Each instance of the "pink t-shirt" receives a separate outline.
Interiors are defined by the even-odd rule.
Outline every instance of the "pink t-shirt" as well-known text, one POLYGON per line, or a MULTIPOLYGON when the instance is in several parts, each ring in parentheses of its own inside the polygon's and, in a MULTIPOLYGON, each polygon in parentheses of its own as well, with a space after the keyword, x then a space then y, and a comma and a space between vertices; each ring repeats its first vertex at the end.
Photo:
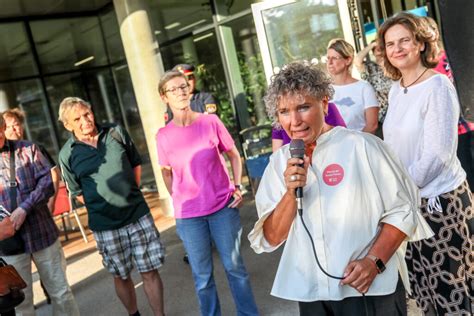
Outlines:
POLYGON ((192 218, 211 214, 223 208, 229 200, 234 190, 234 186, 231 182, 222 153, 228 151, 233 148, 234 142, 231 136, 219 118, 215 115, 209 115, 199 114, 198 118, 190 125, 185 127, 176 126, 173 121, 157 132, 156 141, 160 166, 171 166, 173 180, 172 185, 174 210, 176 218, 192 218))

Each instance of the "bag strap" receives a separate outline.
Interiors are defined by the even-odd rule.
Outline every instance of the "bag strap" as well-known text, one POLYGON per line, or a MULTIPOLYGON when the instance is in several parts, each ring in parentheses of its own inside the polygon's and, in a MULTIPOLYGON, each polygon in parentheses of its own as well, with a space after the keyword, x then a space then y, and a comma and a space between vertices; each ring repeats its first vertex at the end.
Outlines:
POLYGON ((15 157, 14 144, 12 141, 8 140, 10 159, 10 173, 9 190, 11 209, 12 213, 17 207, 17 186, 15 168, 15 157))
POLYGON ((0 258, 0 267, 3 267, 8 265, 4 260, 3 258, 0 258))

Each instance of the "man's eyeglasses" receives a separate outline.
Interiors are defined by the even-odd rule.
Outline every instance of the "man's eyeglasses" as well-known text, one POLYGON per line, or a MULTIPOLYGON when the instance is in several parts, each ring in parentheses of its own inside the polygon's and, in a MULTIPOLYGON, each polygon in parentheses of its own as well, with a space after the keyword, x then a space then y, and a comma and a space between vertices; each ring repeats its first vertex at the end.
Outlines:
POLYGON ((179 89, 180 90, 184 92, 187 92, 189 88, 189 85, 185 84, 182 85, 177 87, 175 87, 168 89, 165 90, 165 93, 170 93, 175 94, 179 93, 179 89))

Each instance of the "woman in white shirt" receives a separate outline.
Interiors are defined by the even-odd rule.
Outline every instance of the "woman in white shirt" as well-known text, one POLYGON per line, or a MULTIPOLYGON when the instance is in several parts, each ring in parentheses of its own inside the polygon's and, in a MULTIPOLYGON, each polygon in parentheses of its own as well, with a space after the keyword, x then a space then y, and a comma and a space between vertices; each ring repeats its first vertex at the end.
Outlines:
POLYGON ((334 95, 331 102, 335 103, 347 126, 350 129, 372 133, 376 132, 378 125, 378 118, 379 106, 374 89, 368 82, 362 80, 358 80, 352 77, 351 72, 354 55, 354 49, 349 43, 342 39, 334 39, 329 42, 327 52, 327 69, 333 80, 334 95))
POLYGON ((426 26, 419 17, 406 13, 401 13, 387 20, 379 30, 379 44, 384 52, 384 64, 387 72, 395 81, 389 94, 389 106, 383 129, 385 141, 400 158, 414 181, 420 189, 422 200, 422 214, 435 233, 434 237, 419 242, 409 243, 406 258, 410 272, 410 282, 418 305, 426 315, 472 315, 474 287, 474 250, 473 237, 474 227, 472 195, 466 180, 466 175, 456 155, 457 141, 457 124, 459 116, 459 104, 454 86, 446 76, 436 73, 433 69, 437 64, 438 49, 433 30, 426 26))
POLYGON ((256 202, 259 218, 249 236, 251 246, 257 253, 274 251, 286 242, 272 290, 272 295, 299 302, 300 315, 365 315, 368 309, 375 315, 393 316, 406 314, 405 292, 399 277, 407 283, 408 277, 404 256, 404 240, 416 240, 429 236, 429 229, 417 209, 419 203, 418 190, 400 163, 377 137, 340 127, 333 127, 324 122, 333 91, 329 77, 316 66, 300 62, 294 62, 286 66, 274 77, 265 97, 268 112, 276 124, 281 125, 292 140, 299 139, 304 143, 299 153, 302 158, 290 158, 290 145, 285 145, 272 155, 262 178, 256 197, 256 202), (303 186, 303 211, 298 213, 295 190, 303 186), (328 277, 318 266, 312 251, 316 253, 324 270, 337 278, 328 277))

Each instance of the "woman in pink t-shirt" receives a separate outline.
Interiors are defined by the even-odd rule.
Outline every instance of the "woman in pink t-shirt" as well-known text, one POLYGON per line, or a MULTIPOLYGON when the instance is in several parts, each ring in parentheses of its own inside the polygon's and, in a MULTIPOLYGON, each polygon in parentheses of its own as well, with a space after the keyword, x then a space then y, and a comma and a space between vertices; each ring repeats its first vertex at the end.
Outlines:
POLYGON ((173 114, 173 120, 158 131, 156 138, 159 160, 165 184, 173 199, 177 232, 183 243, 187 252, 202 315, 221 315, 216 286, 214 281, 211 242, 215 245, 225 270, 235 302, 238 315, 259 315, 250 284, 249 278, 240 253, 240 238, 242 231, 239 212, 237 208, 242 199, 241 184, 242 165, 239 153, 230 134, 216 115, 198 113, 191 110, 189 85, 185 76, 178 71, 169 71, 163 76, 158 86, 161 97, 169 106, 173 114), (234 179, 232 184, 227 170, 223 154, 229 159, 234 179))

